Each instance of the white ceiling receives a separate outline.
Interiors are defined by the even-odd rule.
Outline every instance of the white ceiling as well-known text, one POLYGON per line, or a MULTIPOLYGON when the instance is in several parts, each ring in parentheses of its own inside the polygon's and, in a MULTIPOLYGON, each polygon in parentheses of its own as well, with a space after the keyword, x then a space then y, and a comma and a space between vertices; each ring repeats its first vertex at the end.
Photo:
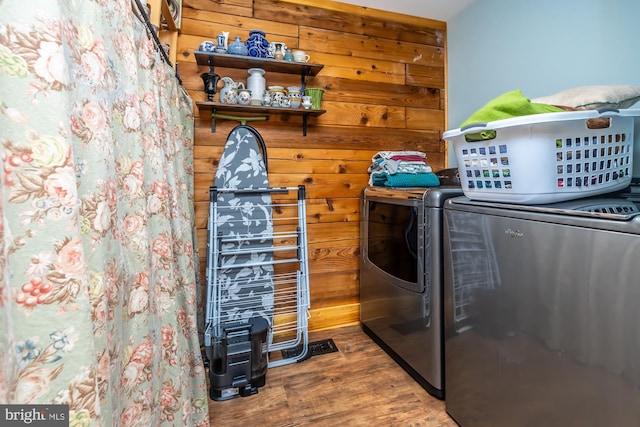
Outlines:
POLYGON ((473 0, 339 0, 340 2, 360 6, 399 13, 414 16, 447 22, 459 12, 475 1, 473 0))

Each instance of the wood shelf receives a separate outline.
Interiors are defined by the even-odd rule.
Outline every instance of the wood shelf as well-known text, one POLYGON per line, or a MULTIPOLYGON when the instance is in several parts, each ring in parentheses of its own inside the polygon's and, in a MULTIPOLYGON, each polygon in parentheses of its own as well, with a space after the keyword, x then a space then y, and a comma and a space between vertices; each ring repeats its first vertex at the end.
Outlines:
MULTIPOLYGON (((301 63, 265 58, 215 53, 200 51, 195 51, 194 53, 198 66, 208 66, 211 73, 215 73, 215 67, 243 69, 256 68, 261 68, 268 72, 274 72, 301 75, 301 88, 303 92, 306 84, 306 77, 317 75, 324 66, 323 64, 307 63, 301 63)), ((195 102, 200 110, 210 110, 212 117, 212 134, 216 128, 215 122, 217 114, 237 113, 247 116, 266 115, 265 120, 272 114, 285 114, 303 116, 303 137, 307 132, 307 118, 324 114, 327 110, 317 109, 311 109, 264 106, 229 104, 219 102, 205 101, 206 102, 195 102)))
POLYGON ((283 107, 273 107, 249 105, 231 104, 227 104, 218 102, 204 101, 197 101, 196 104, 200 110, 208 110, 229 113, 242 113, 265 114, 284 114, 297 115, 318 116, 327 112, 325 110, 283 107))
POLYGON ((246 69, 251 68, 261 68, 268 72, 276 72, 288 74, 297 74, 303 76, 316 76, 324 66, 323 64, 307 63, 303 63, 265 58, 260 58, 228 54, 213 53, 200 51, 194 51, 197 64, 203 66, 209 66, 210 68, 219 67, 246 69))
POLYGON ((318 116, 324 114, 327 110, 283 107, 272 107, 248 105, 230 104, 208 101, 197 101, 196 104, 199 110, 206 111, 211 111, 212 119, 212 133, 215 133, 216 126, 215 121, 217 114, 235 114, 239 113, 243 115, 239 117, 246 117, 250 120, 251 117, 266 115, 265 120, 271 115, 276 114, 302 116, 303 120, 303 136, 307 135, 307 118, 318 116))

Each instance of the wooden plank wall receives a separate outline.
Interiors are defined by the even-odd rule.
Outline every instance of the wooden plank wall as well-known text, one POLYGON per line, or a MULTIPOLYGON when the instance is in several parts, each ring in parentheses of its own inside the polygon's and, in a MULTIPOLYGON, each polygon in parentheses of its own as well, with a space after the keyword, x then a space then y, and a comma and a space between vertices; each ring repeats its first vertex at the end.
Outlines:
MULTIPOLYGON (((289 186, 306 185, 311 305, 310 330, 319 330, 357 323, 359 315, 359 275, 360 195, 368 180, 367 169, 374 154, 382 150, 417 150, 425 152, 434 170, 442 169, 446 163, 446 148, 441 138, 445 125, 445 50, 446 26, 443 22, 417 18, 324 0, 183 0, 182 27, 178 40, 177 65, 185 87, 194 101, 206 99, 200 74, 209 70, 196 64, 193 53, 203 40, 214 40, 221 31, 229 31, 231 41, 238 35, 245 41, 250 29, 262 29, 269 41, 282 41, 292 48, 299 48, 309 53, 312 62, 325 64, 318 76, 308 79, 306 87, 319 87, 325 90, 322 107, 327 113, 309 120, 308 136, 302 137, 301 117, 282 115, 251 124, 262 134, 268 148, 270 186, 289 186)), ((195 159, 196 213, 202 278, 204 274, 207 235, 208 193, 227 135, 238 122, 218 120, 216 132, 212 134, 209 112, 196 110, 195 159)), ((300 85, 300 76, 266 73, 267 85, 300 85)), ((216 68, 215 73, 247 83, 248 71, 216 68)))

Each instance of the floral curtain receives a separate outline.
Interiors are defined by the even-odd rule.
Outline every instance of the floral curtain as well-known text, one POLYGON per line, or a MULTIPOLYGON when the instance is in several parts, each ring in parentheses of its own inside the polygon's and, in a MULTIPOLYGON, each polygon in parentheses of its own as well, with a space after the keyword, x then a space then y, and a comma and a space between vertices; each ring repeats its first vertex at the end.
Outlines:
POLYGON ((170 67, 163 59, 139 18, 133 14, 131 0, 31 0, 27 2, 0 0, 0 138, 2 149, 0 256, 0 404, 69 404, 71 426, 111 426, 208 425, 207 388, 197 329, 197 261, 193 209, 193 107, 170 67))

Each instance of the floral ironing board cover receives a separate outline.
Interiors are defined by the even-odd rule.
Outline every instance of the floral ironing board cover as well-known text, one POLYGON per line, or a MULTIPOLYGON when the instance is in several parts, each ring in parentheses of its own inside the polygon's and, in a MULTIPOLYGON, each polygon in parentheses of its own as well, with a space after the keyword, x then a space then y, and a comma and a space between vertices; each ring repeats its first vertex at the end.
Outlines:
MULTIPOLYGON (((213 286, 219 286, 219 304, 221 322, 232 321, 247 321, 254 317, 263 317, 272 325, 274 292, 273 243, 272 195, 268 192, 238 193, 220 192, 217 196, 216 220, 218 236, 211 236, 212 240, 222 239, 220 243, 221 253, 217 281, 213 286)), ((229 135, 215 177, 214 186, 219 189, 269 189, 266 165, 260 150, 257 138, 261 138, 256 130, 246 125, 240 125, 233 129, 229 135)))

